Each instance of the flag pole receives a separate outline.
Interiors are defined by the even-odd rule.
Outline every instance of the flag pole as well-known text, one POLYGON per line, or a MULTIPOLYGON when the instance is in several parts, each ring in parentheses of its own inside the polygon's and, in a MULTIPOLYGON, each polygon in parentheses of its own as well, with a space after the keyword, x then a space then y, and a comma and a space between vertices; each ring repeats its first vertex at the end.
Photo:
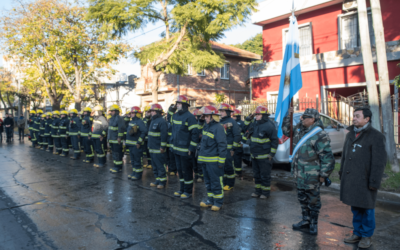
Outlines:
MULTIPOLYGON (((293 151, 293 115, 294 109, 293 112, 290 113, 290 155, 292 155, 293 151)), ((292 6, 291 13, 292 11, 292 16, 294 16, 295 9, 294 6, 294 0, 292 2, 292 6)), ((293 108, 293 96, 290 101, 290 108, 293 108)))

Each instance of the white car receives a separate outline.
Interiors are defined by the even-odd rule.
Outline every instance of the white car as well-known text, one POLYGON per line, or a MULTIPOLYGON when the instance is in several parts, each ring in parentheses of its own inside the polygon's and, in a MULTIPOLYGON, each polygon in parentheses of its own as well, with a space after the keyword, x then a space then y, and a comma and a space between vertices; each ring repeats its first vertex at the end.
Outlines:
MULTIPOLYGON (((346 135, 348 132, 347 127, 336 120, 324 114, 320 114, 321 118, 320 118, 324 126, 324 129, 328 134, 330 138, 332 151, 334 153, 341 153, 342 151, 346 135)), ((276 154, 273 159, 274 163, 289 163, 290 143, 290 139, 283 134, 283 138, 279 138, 279 143, 276 154)), ((243 160, 248 166, 250 163, 250 149, 248 144, 243 144, 243 148, 244 152, 243 160)), ((303 112, 297 112, 293 114, 293 126, 296 126, 300 122, 300 118, 303 112)), ((275 122, 273 123, 277 126, 276 122, 274 120, 274 113, 270 117, 270 119, 275 122)))

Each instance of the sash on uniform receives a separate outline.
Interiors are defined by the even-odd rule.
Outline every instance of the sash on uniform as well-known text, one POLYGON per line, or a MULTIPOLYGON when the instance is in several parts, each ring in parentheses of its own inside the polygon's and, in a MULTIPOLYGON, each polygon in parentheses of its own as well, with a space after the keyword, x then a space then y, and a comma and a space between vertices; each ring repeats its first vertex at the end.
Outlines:
POLYGON ((291 155, 289 155, 289 162, 291 163, 293 159, 297 152, 304 143, 313 136, 324 129, 320 128, 322 127, 317 126, 316 127, 312 129, 312 130, 305 134, 297 144, 293 151, 293 154, 291 155))

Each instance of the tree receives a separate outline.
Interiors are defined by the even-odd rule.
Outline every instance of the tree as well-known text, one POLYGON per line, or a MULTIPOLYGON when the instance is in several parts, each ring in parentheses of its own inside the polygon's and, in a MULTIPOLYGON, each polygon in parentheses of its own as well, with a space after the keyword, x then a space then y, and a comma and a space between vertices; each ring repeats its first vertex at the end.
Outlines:
POLYGON ((222 93, 222 94, 215 93, 215 104, 217 105, 225 102, 227 98, 225 94, 222 93))
POLYGON ((195 1, 179 0, 123 0, 119 1, 111 0, 90 0, 89 14, 88 18, 95 20, 103 25, 103 30, 110 33, 114 36, 120 37, 130 31, 135 31, 143 28, 150 23, 162 22, 164 28, 161 40, 144 47, 134 53, 135 58, 139 59, 142 66, 146 65, 150 70, 153 76, 151 85, 154 104, 158 101, 158 82, 162 73, 172 73, 182 75, 187 72, 187 65, 191 65, 198 72, 204 69, 212 69, 223 66, 225 60, 222 54, 215 53, 211 48, 210 41, 215 41, 222 37, 225 31, 243 23, 250 15, 251 11, 255 11, 256 0, 228 0, 224 1, 212 0, 199 0, 195 1))
POLYGON ((8 113, 8 109, 13 109, 14 107, 13 102, 14 104, 14 98, 15 88, 12 84, 12 73, 2 67, 0 67, 0 100, 8 113), (5 101, 5 99, 7 101, 7 105, 5 101))
POLYGON ((125 55, 129 48, 127 44, 121 43, 117 38, 112 38, 100 29, 100 25, 93 21, 84 19, 88 11, 83 3, 77 2, 73 4, 66 0, 37 0, 31 3, 24 3, 10 11, 6 17, 1 20, 2 35, 4 39, 3 49, 9 54, 24 58, 31 64, 35 66, 40 75, 41 80, 46 87, 46 91, 51 101, 59 104, 63 94, 58 92, 56 88, 66 89, 74 97, 75 107, 79 110, 86 92, 91 91, 93 84, 97 84, 95 77, 112 74, 116 72, 111 68, 111 64, 116 63, 121 56, 125 55))
MULTIPOLYGON (((241 44, 230 45, 236 47, 238 47, 237 48, 252 52, 261 56, 263 56, 263 42, 262 33, 260 33, 255 36, 245 41, 241 44)), ((259 61, 255 61, 252 63, 260 63, 263 61, 261 60, 257 60, 259 61)))

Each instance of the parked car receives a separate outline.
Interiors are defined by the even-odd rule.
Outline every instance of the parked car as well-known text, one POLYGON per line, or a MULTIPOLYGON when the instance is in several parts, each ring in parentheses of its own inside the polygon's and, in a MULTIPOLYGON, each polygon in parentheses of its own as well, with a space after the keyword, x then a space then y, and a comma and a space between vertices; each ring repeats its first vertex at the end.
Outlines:
MULTIPOLYGON (((347 126, 328 116, 324 114, 320 114, 321 118, 320 118, 324 126, 325 131, 328 133, 331 141, 331 147, 333 153, 341 153, 342 151, 346 135, 348 133, 347 126)), ((273 159, 274 163, 289 163, 290 145, 290 138, 284 135, 279 139, 279 143, 276 154, 273 159)), ((250 153, 249 140, 247 143, 243 145, 243 152, 244 150, 243 158, 243 162, 248 165, 250 164, 250 153)), ((300 122, 300 118, 303 112, 297 112, 293 114, 293 126, 296 126, 300 122)), ((276 115, 272 114, 270 118, 274 123, 277 127, 277 124, 274 119, 276 115)))

